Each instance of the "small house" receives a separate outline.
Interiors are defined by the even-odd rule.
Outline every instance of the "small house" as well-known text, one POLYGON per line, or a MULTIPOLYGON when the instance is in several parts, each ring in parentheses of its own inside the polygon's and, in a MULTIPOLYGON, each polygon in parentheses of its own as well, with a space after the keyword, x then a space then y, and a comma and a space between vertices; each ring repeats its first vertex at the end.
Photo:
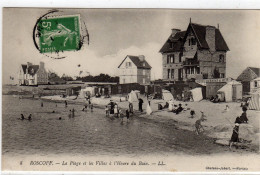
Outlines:
POLYGON ((249 93, 251 89, 251 85, 253 85, 253 83, 249 83, 253 80, 259 77, 260 77, 260 68, 251 67, 247 67, 237 78, 237 81, 241 82, 243 86, 243 94, 247 94, 249 93))
POLYGON ((152 68, 149 64, 145 59, 145 56, 141 55, 139 56, 135 56, 127 55, 118 67, 119 71, 120 84, 123 84, 136 83, 144 85, 145 84, 150 84, 151 74, 151 68, 152 68))

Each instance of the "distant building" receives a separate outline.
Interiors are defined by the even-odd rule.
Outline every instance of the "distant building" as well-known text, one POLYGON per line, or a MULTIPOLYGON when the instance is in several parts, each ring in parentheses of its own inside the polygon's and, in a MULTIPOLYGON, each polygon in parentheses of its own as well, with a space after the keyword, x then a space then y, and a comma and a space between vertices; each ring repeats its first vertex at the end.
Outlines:
POLYGON ((172 29, 172 33, 164 44, 160 51, 162 55, 163 76, 163 80, 186 81, 184 80, 195 79, 224 78, 226 77, 226 53, 229 49, 219 29, 213 26, 196 24, 190 22, 186 31, 182 31, 178 29, 172 29))
POLYGON ((260 93, 260 77, 257 78, 253 80, 251 80, 250 85, 250 92, 253 93, 257 92, 260 93))
POLYGON ((133 56, 127 55, 125 58, 118 67, 119 69, 119 74, 120 84, 135 83, 144 84, 148 84, 150 83, 151 75, 151 68, 152 68, 145 59, 146 58, 142 55, 138 56, 133 56))
POLYGON ((40 62, 40 65, 33 65, 32 63, 28 62, 26 63, 28 64, 22 64, 19 71, 18 76, 19 85, 33 85, 48 84, 48 74, 46 70, 45 71, 44 63, 42 62, 40 62))
POLYGON ((245 94, 250 92, 251 91, 250 82, 251 81, 259 77, 260 77, 260 68, 250 67, 248 67, 237 77, 237 81, 240 81, 242 83, 243 87, 243 93, 245 94))

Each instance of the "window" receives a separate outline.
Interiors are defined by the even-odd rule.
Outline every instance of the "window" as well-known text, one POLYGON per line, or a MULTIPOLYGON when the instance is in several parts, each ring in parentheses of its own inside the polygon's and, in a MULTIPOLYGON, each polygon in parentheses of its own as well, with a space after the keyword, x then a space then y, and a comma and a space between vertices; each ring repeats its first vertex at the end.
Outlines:
POLYGON ((254 81, 254 87, 257 87, 257 81, 254 81))
POLYGON ((172 55, 167 55, 167 63, 174 63, 175 62, 174 58, 174 54, 170 54, 172 55))
POLYGON ((225 74, 224 73, 220 73, 220 78, 225 78, 225 74))
POLYGON ((168 69, 168 73, 167 76, 169 80, 170 77, 170 69, 168 69))
POLYGON ((143 70, 143 75, 145 75, 145 70, 143 70))
POLYGON ((192 66, 190 69, 190 74, 194 74, 194 70, 192 66))
POLYGON ((131 67, 131 62, 129 62, 129 67, 131 67))
POLYGON ((183 55, 181 52, 179 55, 179 62, 180 64, 182 60, 181 59, 183 55))
POLYGON ((219 62, 226 62, 224 60, 224 56, 225 55, 221 54, 219 56, 219 62))
POLYGON ((174 79, 174 69, 171 69, 171 79, 174 79))
POLYGON ((196 45, 196 39, 195 38, 191 38, 191 43, 192 45, 196 45))

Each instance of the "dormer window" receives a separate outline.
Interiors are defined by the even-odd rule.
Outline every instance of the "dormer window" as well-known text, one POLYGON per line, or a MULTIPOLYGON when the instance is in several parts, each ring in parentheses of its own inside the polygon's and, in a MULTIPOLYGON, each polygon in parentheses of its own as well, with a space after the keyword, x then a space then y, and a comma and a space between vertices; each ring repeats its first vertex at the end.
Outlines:
POLYGON ((131 67, 131 62, 126 62, 126 67, 131 67))
POLYGON ((225 63, 224 57, 223 53, 222 55, 221 53, 219 56, 219 62, 223 63, 224 61, 225 63))
POLYGON ((145 62, 144 61, 143 66, 145 66, 145 62))
POLYGON ((196 39, 195 38, 191 38, 191 43, 192 45, 196 45, 196 39))
POLYGON ((34 73, 34 69, 32 67, 31 73, 34 73))

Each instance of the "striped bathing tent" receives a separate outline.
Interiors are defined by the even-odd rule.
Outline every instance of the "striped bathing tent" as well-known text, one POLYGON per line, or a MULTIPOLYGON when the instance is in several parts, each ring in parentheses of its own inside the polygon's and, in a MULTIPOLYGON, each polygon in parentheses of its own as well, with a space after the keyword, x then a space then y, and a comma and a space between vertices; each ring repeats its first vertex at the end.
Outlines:
POLYGON ((256 93, 252 94, 252 96, 249 101, 249 104, 248 109, 255 110, 260 110, 260 94, 259 93, 256 93))

